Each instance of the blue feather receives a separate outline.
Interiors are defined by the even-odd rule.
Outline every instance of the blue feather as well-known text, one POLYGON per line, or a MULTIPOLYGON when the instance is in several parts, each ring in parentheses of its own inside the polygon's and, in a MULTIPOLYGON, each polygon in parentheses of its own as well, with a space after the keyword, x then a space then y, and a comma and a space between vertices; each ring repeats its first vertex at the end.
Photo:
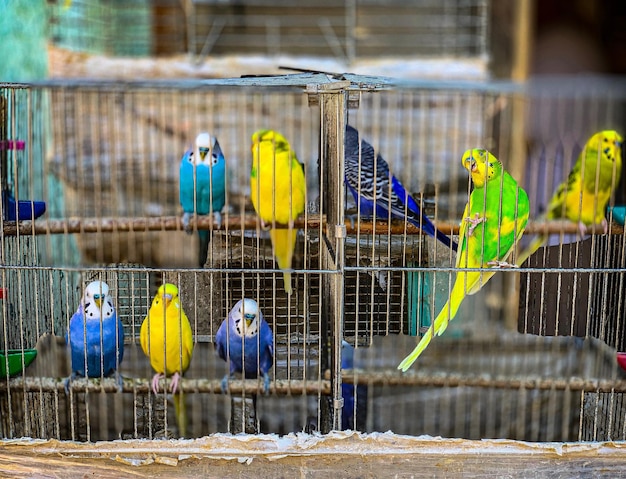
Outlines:
MULTIPOLYGON (((228 318, 223 321, 216 334, 215 340, 218 354, 220 358, 230 363, 230 376, 236 373, 242 373, 246 379, 254 379, 261 375, 266 379, 266 390, 269 385, 268 373, 272 366, 274 353, 273 336, 271 329, 256 305, 257 317, 257 334, 242 337, 236 326, 236 316, 241 313, 241 306, 245 300, 247 304, 254 300, 245 299, 238 302, 230 312, 228 318)), ((249 307, 247 311, 253 309, 249 307)))
POLYGON ((72 374, 92 378, 107 376, 115 372, 118 366, 122 362, 124 351, 124 335, 123 326, 116 314, 111 299, 106 297, 106 305, 102 304, 102 309, 109 308, 113 312, 101 321, 99 313, 85 318, 85 308, 89 309, 89 303, 81 304, 70 320, 69 327, 65 338, 70 347, 71 353, 72 374), (85 357, 87 362, 85 371, 85 357))
POLYGON ((358 130, 347 124, 345 140, 345 183, 359 206, 361 216, 366 217, 373 216, 375 204, 376 217, 383 220, 394 218, 405 219, 412 224, 449 247, 456 251, 459 245, 437 229, 428 217, 422 213, 416 201, 405 189, 399 180, 390 173, 388 165, 379 153, 375 158, 374 148, 367 142, 359 137, 358 130))

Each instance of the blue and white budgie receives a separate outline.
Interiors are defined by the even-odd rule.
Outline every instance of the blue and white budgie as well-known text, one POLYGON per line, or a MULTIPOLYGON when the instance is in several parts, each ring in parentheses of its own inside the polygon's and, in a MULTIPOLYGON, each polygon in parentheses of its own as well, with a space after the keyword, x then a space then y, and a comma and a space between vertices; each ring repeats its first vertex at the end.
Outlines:
MULTIPOLYGON (((341 424, 342 430, 353 430, 364 431, 366 426, 367 414, 367 397, 368 391, 366 385, 357 385, 355 389, 355 384, 342 383, 342 397, 344 401, 342 412, 342 422, 341 424)), ((345 339, 342 343, 342 357, 341 368, 345 371, 351 371, 354 367, 354 349, 345 339)))
POLYGON ((246 298, 237 302, 219 328, 215 337, 218 356, 230 364, 230 375, 225 376, 222 381, 222 389, 225 393, 228 389, 228 379, 236 373, 243 373, 246 379, 256 379, 260 373, 264 379, 264 393, 268 393, 270 380, 268 372, 272 366, 274 353, 273 336, 271 329, 264 319, 256 301, 246 298))
MULTIPOLYGON (((221 211, 225 204, 226 177, 225 164, 225 159, 217 139, 206 132, 202 132, 196 137, 194 149, 186 151, 181 160, 180 169, 179 197, 184 213, 182 220, 184 229, 190 234, 192 233, 189 222, 192 214, 204 215, 213 214, 217 224, 221 226, 221 211), (194 175, 195 177, 195 190, 194 187, 194 175)), ((199 265, 203 267, 206 261, 210 236, 208 230, 199 230, 199 265)))
POLYGON ((79 376, 97 378, 114 374, 121 389, 121 377, 118 372, 118 368, 122 361, 124 350, 124 333, 122 324, 117 316, 107 284, 101 281, 93 281, 87 285, 77 311, 71 317, 65 339, 71 350, 71 375, 66 381, 65 386, 67 392, 71 380, 79 376))
POLYGON ((389 170, 389 166, 379 153, 375 158, 374 148, 366 141, 359 137, 359 132, 352 126, 346 124, 345 145, 345 183, 356 201, 360 206, 360 215, 366 217, 373 216, 375 203, 376 219, 387 220, 390 212, 392 217, 406 220, 456 252, 458 244, 437 229, 428 217, 423 213, 415 200, 405 189, 401 183, 389 170))

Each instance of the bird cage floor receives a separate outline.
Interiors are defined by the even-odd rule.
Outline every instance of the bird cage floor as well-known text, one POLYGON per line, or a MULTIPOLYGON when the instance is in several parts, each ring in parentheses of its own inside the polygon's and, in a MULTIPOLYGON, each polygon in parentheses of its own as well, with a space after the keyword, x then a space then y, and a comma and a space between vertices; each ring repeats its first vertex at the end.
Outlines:
POLYGON ((239 477, 250 475, 257 477, 383 477, 393 470, 393 477, 408 478, 419 476, 438 477, 510 477, 522 475, 528 477, 619 477, 626 466, 626 444, 613 442, 591 443, 533 443, 505 440, 489 440, 475 441, 426 437, 411 437, 387 433, 362 434, 349 431, 331 433, 324 437, 299 433, 281 437, 274 435, 236 435, 220 434, 193 440, 139 440, 81 444, 61 441, 14 440, 0 442, 0 468, 7 477, 39 476, 45 469, 47 477, 85 477, 85 471, 102 478, 133 477, 166 477, 175 474, 179 478, 206 477, 239 477))

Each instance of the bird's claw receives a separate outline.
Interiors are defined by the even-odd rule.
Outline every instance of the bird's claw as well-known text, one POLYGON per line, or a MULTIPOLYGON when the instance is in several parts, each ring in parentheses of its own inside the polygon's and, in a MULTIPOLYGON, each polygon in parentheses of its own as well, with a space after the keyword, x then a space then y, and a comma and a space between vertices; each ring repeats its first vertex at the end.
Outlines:
POLYGON ((181 378, 180 374, 177 372, 172 376, 170 386, 172 395, 173 394, 175 394, 178 388, 178 385, 181 378))
POLYGON ((231 376, 229 375, 225 375, 222 380, 221 382, 221 386, 222 394, 228 394, 229 390, 228 386, 228 382, 231 376))
POLYGON ((221 229, 222 225, 222 217, 221 213, 216 211, 217 212, 213 212, 213 220, 215 229, 221 229))
POLYGON ((468 230, 468 236, 472 235, 475 228, 481 223, 485 221, 485 218, 480 216, 477 212, 474 217, 475 218, 468 217, 464 220, 471 224, 468 230))
POLYGON ((355 227, 355 222, 358 217, 358 214, 349 214, 351 215, 346 215, 346 217, 345 218, 349 220, 351 230, 354 231, 355 227))
POLYGON ((495 269, 516 268, 520 267, 518 265, 509 263, 505 261, 501 261, 493 260, 495 261, 491 261, 487 262, 487 265, 495 269))
POLYGON ((122 392, 123 390, 123 377, 117 370, 115 373, 115 378, 117 386, 117 392, 122 392))
POLYGON ((72 381, 78 377, 79 376, 75 373, 77 372, 72 372, 68 378, 64 381, 64 385, 65 393, 68 394, 69 394, 70 390, 70 386, 71 382, 72 381))
POLYGON ((191 214, 186 212, 183 215, 182 220, 183 228, 185 232, 189 235, 193 233, 193 229, 190 224, 190 222, 191 214))
POLYGON ((159 384, 159 379, 164 376, 161 374, 155 374, 151 382, 151 388, 154 394, 158 396, 159 384))
POLYGON ((259 218, 260 222, 260 229, 263 231, 267 231, 271 229, 271 224, 268 225, 263 219, 259 218))
POLYGON ((266 373, 262 376, 264 377, 263 384, 263 394, 267 396, 269 393, 270 383, 270 379, 269 374, 266 373))

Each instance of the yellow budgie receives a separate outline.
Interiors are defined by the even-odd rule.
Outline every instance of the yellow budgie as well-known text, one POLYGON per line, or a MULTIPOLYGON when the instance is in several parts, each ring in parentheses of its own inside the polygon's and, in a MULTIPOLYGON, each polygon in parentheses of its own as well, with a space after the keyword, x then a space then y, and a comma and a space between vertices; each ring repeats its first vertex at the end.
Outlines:
MULTIPOLYGON (((566 181, 561 184, 550 201, 545 216, 546 220, 565 218, 579 225, 581 236, 585 234, 586 226, 602 224, 605 234, 608 230, 608 224, 604 214, 608 202, 619 181, 621 175, 622 161, 621 155, 622 137, 614 130, 605 130, 595 134, 587 141, 566 181)), ((517 264, 520 265, 547 241, 548 235, 539 235, 518 257, 517 264)))
POLYGON ((160 286, 152 302, 148 315, 143 321, 140 332, 140 341, 143 351, 150 360, 151 366, 156 372, 152 380, 151 385, 153 392, 157 395, 159 386, 159 378, 166 376, 172 376, 171 387, 181 436, 185 436, 186 428, 186 415, 182 395, 182 391, 176 394, 181 376, 189 368, 194 346, 191 325, 180 304, 178 288, 174 284, 167 283, 160 286))
POLYGON ((470 173, 474 187, 464 212, 459 235, 459 247, 456 260, 456 268, 487 268, 487 271, 459 271, 456 276, 449 300, 440 311, 433 323, 415 348, 398 366, 404 373, 426 348, 435 334, 440 335, 445 331, 450 320, 454 318, 465 296, 476 294, 500 267, 511 266, 505 262, 514 249, 526 226, 529 214, 529 201, 526 193, 509 173, 504 170, 500 161, 485 149, 473 149, 465 152, 462 158, 462 164, 470 173))
MULTIPOLYGON (((252 152, 253 160, 250 179, 252 203, 263 224, 270 226, 270 235, 274 252, 279 268, 283 270, 290 269, 298 231, 293 228, 293 221, 305 211, 306 197, 306 185, 304 171, 289 143, 282 134, 272 130, 258 130, 252 136, 252 152), (276 224, 288 226, 276 229, 276 224)), ((289 295, 292 291, 290 272, 283 272, 284 288, 289 295)))

